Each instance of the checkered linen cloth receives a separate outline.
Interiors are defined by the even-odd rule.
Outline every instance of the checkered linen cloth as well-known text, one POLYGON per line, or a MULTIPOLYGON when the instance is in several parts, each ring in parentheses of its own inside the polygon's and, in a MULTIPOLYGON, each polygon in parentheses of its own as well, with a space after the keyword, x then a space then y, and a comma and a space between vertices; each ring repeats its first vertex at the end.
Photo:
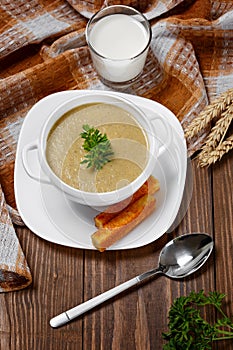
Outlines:
MULTIPOLYGON (((18 137, 23 120, 28 111, 38 100, 54 92, 75 89, 105 89, 93 67, 86 44, 84 32, 87 21, 94 13, 103 7, 118 2, 95 0, 84 1, 72 0, 17 0, 13 1, 1 0, 0 7, 1 24, 0 35, 0 203, 0 292, 23 288, 31 283, 31 274, 21 248, 12 223, 17 225, 23 224, 18 214, 15 202, 13 184, 14 163, 18 137), (36 49, 38 60, 33 64, 26 61, 22 63, 24 50, 31 47, 36 49), (14 60, 16 74, 8 74, 7 63, 14 55, 20 60, 14 60), (24 71, 16 68, 20 63, 24 66, 24 71)), ((219 94, 233 87, 233 0, 201 0, 157 0, 147 1, 127 0, 120 3, 137 8, 150 20, 152 28, 152 39, 148 56, 144 70, 140 77, 126 92, 158 101, 174 112, 184 128, 219 94)), ((188 142, 189 156, 200 148, 208 132, 207 128, 188 142)))

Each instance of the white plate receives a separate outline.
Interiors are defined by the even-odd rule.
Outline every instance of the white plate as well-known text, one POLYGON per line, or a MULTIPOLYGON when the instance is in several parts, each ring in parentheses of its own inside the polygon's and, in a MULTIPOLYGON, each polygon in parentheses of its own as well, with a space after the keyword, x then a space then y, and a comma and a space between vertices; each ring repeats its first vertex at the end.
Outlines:
MULTIPOLYGON (((42 238, 55 243, 67 246, 88 249, 94 249, 91 240, 91 234, 96 230, 93 219, 97 213, 95 209, 72 202, 66 199, 63 194, 51 185, 43 184, 29 177, 25 171, 22 163, 21 154, 24 146, 38 138, 43 124, 50 113, 59 104, 75 96, 82 94, 90 94, 98 91, 88 90, 79 90, 61 92, 50 95, 35 104, 24 120, 19 137, 15 165, 15 194, 17 207, 22 218, 29 229, 42 238)), ((135 248, 148 244, 157 239, 167 231, 174 221, 178 212, 181 202, 185 183, 187 164, 187 150, 182 127, 174 114, 165 107, 154 101, 140 97, 121 93, 111 92, 111 94, 121 95, 139 106, 151 119, 156 115, 158 119, 153 122, 159 131, 157 137, 162 144, 167 141, 167 133, 159 119, 164 119, 169 124, 172 132, 172 142, 159 157, 153 174, 160 182, 160 190, 156 194, 157 208, 147 219, 135 228, 132 232, 109 248, 110 250, 135 248)), ((31 152, 30 164, 32 164, 34 171, 40 174, 40 167, 37 159, 37 155, 31 152)))

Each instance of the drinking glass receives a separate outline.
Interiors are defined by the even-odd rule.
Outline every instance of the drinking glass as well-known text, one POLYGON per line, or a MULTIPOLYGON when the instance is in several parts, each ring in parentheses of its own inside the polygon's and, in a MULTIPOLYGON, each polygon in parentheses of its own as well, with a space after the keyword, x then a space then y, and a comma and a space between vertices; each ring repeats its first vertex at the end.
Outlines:
POLYGON ((96 13, 89 21, 86 28, 86 40, 89 47, 94 67, 99 75, 104 84, 114 88, 120 88, 128 86, 138 78, 142 71, 146 60, 147 54, 151 39, 151 28, 149 23, 145 16, 135 9, 128 6, 120 5, 113 5, 105 8, 96 13))

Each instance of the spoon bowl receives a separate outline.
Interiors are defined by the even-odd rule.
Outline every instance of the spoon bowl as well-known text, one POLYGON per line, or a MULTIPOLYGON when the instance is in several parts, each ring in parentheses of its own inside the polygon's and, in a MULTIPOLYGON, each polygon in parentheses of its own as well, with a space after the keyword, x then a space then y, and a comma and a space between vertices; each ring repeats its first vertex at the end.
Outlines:
POLYGON ((50 320, 50 325, 55 328, 63 325, 75 318, 83 314, 98 305, 126 290, 146 279, 147 279, 159 273, 171 278, 183 278, 197 271, 205 262, 209 257, 213 249, 214 244, 211 236, 204 233, 193 233, 180 236, 167 243, 162 250, 160 254, 158 267, 143 273, 99 295, 75 307, 56 316, 50 320))
POLYGON ((182 278, 187 276, 191 274, 201 267, 205 262, 208 258, 213 248, 213 239, 207 234, 196 233, 179 236, 165 245, 160 254, 159 261, 159 270, 167 276, 171 278, 182 278))

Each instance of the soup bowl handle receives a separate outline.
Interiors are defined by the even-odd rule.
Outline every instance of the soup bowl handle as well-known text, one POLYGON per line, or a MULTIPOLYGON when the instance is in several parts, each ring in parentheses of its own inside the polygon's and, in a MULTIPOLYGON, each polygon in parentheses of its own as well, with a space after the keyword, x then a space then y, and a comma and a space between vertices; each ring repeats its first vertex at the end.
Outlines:
MULTIPOLYGON (((38 141, 34 141, 24 146, 22 150, 22 163, 25 170, 29 177, 30 177, 35 180, 45 184, 51 184, 51 183, 48 178, 44 178, 34 173, 30 166, 28 159, 28 154, 29 152, 37 150, 37 154, 38 152, 38 141)), ((39 162, 39 157, 38 160, 39 162)))
MULTIPOLYGON (((151 122, 155 130, 155 128, 153 122, 157 120, 159 120, 163 126, 165 130, 166 134, 165 139, 166 140, 163 144, 159 146, 158 151, 157 157, 161 156, 167 149, 171 144, 173 139, 172 127, 170 126, 169 122, 168 122, 161 117, 163 116, 153 116, 151 120, 151 122)), ((155 135, 156 137, 156 133, 155 131, 155 135)))

